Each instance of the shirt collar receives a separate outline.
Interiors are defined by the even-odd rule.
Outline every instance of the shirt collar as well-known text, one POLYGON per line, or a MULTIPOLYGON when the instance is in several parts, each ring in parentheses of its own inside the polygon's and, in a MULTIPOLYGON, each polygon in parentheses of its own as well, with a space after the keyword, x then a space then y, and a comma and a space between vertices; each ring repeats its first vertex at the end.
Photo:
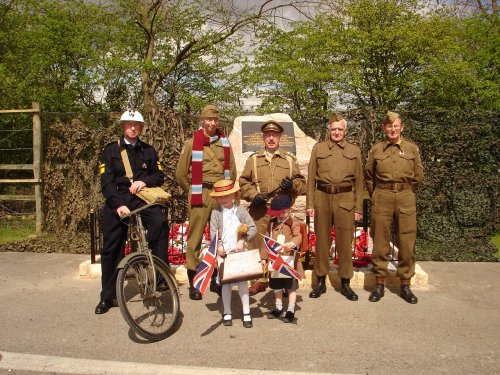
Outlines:
POLYGON ((142 148, 142 144, 140 140, 141 139, 136 139, 138 140, 134 143, 133 144, 128 141, 123 137, 122 137, 120 141, 120 147, 125 147, 126 145, 130 145, 132 147, 141 146, 142 148))
POLYGON ((384 146, 384 150, 385 150, 389 147, 393 145, 398 147, 398 148, 402 149, 403 137, 401 136, 399 140, 394 144, 393 144, 388 141, 387 140, 384 146))
POLYGON ((343 149, 344 147, 345 149, 346 140, 344 139, 340 142, 338 143, 332 142, 330 138, 328 138, 328 146, 330 149, 334 147, 336 145, 343 149))

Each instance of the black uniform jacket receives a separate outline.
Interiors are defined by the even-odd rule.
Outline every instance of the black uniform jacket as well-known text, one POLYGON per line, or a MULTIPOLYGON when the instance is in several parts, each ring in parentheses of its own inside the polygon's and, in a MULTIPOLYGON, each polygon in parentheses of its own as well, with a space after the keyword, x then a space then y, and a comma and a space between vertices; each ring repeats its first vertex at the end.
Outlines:
POLYGON ((126 206, 130 208, 131 201, 139 199, 130 193, 129 189, 131 182, 126 176, 125 168, 120 153, 121 149, 125 146, 129 158, 133 174, 133 181, 143 181, 147 187, 161 186, 164 181, 164 174, 158 160, 156 150, 151 146, 139 140, 133 145, 126 145, 123 137, 119 140, 120 148, 117 141, 107 144, 104 149, 101 158, 100 171, 102 192, 106 200, 106 204, 111 208, 116 209, 121 206, 126 206))

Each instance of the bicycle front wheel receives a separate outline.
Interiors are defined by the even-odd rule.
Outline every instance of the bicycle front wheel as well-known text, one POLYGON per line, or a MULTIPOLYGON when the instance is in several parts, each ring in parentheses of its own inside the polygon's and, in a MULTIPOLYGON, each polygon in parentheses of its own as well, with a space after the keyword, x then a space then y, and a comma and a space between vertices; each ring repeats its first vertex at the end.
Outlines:
POLYGON ((172 275, 167 268, 168 266, 157 258, 153 258, 157 276, 157 285, 154 289, 153 268, 146 255, 142 254, 130 259, 118 273, 116 286, 117 292, 117 300, 122 314, 127 323, 134 332, 150 341, 157 341, 165 339, 175 331, 179 315, 179 300, 177 288, 172 275))

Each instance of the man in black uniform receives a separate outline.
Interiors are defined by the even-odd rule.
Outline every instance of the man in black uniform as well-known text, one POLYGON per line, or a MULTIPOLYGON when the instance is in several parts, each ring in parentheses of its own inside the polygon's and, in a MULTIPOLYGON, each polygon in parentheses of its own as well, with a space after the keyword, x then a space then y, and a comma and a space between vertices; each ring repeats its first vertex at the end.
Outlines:
MULTIPOLYGON (((151 146, 141 141, 139 137, 143 129, 144 121, 142 115, 136 111, 125 111, 120 119, 124 135, 119 141, 112 142, 105 147, 101 157, 100 171, 102 192, 105 198, 105 204, 103 208, 103 247, 101 251, 102 284, 101 299, 95 310, 96 315, 106 313, 113 305, 113 301, 116 297, 116 268, 123 257, 127 233, 127 223, 120 220, 120 217, 147 204, 139 198, 135 194, 144 187, 150 187, 161 186, 164 180, 164 175, 158 160, 156 150, 151 146), (129 158, 133 174, 132 181, 127 178, 125 169, 120 152, 125 149, 129 158)), ((154 254, 168 263, 167 254, 167 241, 168 225, 159 206, 153 206, 141 211, 141 217, 144 225, 147 230, 147 241, 154 254)))

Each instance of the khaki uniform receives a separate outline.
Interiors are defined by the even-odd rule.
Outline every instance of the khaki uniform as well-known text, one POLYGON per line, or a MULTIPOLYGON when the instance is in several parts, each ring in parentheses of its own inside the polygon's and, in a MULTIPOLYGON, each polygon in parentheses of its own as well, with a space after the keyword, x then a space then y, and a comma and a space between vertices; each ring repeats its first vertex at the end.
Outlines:
MULTIPOLYGON (((293 200, 299 195, 305 193, 306 179, 300 172, 296 157, 291 153, 281 150, 277 150, 271 159, 264 148, 250 156, 246 162, 244 169, 239 179, 241 198, 251 202, 254 197, 259 193, 266 195, 278 188, 283 178, 290 177, 293 181, 293 185, 291 189, 287 191, 278 190, 274 194, 285 194, 290 196, 293 200)), ((270 217, 267 213, 267 205, 262 205, 258 206, 252 205, 249 208, 249 212, 257 227, 257 234, 253 239, 249 241, 249 247, 253 249, 262 247, 263 240, 259 233, 266 233, 270 219, 270 217)), ((273 198, 270 195, 268 202, 273 198)))
POLYGON ((331 227, 335 226, 336 242, 336 250, 339 255, 339 278, 349 279, 353 277, 352 256, 352 244, 354 232, 354 212, 362 213, 363 174, 361 160, 361 152, 359 147, 344 140, 338 144, 328 140, 314 145, 311 155, 308 172, 307 195, 307 208, 313 208, 315 212, 314 222, 317 239, 314 266, 316 276, 327 276, 330 270, 328 255, 331 243, 331 227), (342 191, 352 187, 352 191, 342 191), (337 188, 341 192, 335 192, 337 188))
POLYGON ((419 153, 418 146, 402 137, 397 143, 393 145, 387 141, 378 142, 371 148, 365 170, 365 177, 368 190, 371 197, 371 232, 374 243, 373 256, 372 254, 373 271, 376 277, 385 277, 388 273, 387 268, 389 259, 391 226, 394 222, 397 246, 399 250, 398 257, 397 277, 408 280, 415 274, 415 262, 414 249, 416 237, 416 206, 414 190, 417 184, 423 180, 423 167, 419 153))
MULTIPOLYGON (((193 139, 189 139, 186 143, 181 153, 177 167, 176 174, 176 178, 183 191, 188 194, 189 214, 189 222, 190 228, 187 240, 187 259, 186 268, 195 272, 200 262, 200 255, 201 243, 205 227, 210 218, 211 211, 217 207, 217 202, 209 196, 212 189, 204 186, 202 191, 203 199, 203 206, 191 207, 190 204, 192 151, 193 139)), ((224 179, 224 148, 220 139, 209 145, 204 146, 202 167, 203 183, 214 183, 220 180, 224 179)), ((230 173, 232 182, 236 180, 236 167, 233 153, 231 148, 230 155, 230 173)))

